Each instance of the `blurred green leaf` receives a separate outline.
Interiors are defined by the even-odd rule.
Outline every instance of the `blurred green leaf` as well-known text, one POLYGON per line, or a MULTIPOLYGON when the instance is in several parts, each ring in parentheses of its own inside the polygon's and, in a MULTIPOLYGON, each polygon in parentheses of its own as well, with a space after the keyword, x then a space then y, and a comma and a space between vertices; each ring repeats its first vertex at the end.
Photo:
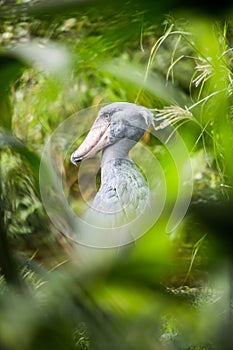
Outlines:
POLYGON ((31 170, 33 175, 35 179, 35 183, 37 191, 37 195, 39 195, 39 173, 40 161, 40 157, 33 152, 28 149, 21 141, 17 139, 9 133, 4 132, 0 132, 0 150, 5 148, 3 147, 5 146, 9 146, 12 150, 14 152, 18 153, 25 161, 31 170))
POLYGON ((0 111, 1 115, 0 122, 0 127, 4 128, 11 131, 13 109, 12 104, 11 97, 10 97, 12 85, 20 75, 25 67, 25 65, 17 59, 10 55, 4 54, 6 55, 0 54, 0 77, 1 75, 0 84, 0 111))
POLYGON ((101 69, 108 72, 118 79, 124 82, 124 81, 129 82, 135 86, 138 86, 138 97, 140 100, 140 94, 143 90, 148 91, 155 97, 157 98, 159 103, 166 104, 183 104, 185 100, 183 94, 180 92, 178 87, 175 87, 171 84, 166 82, 165 79, 160 76, 152 74, 145 79, 146 74, 146 70, 141 67, 136 65, 132 63, 128 63, 121 64, 117 61, 103 62, 100 68, 101 69))

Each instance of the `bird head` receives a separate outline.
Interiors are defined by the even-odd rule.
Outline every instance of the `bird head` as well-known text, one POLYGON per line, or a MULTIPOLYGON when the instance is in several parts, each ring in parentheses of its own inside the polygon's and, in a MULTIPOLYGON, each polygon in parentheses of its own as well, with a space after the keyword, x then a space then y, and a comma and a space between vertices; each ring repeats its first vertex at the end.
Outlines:
POLYGON ((95 121, 84 141, 72 155, 71 158, 72 163, 76 164, 81 160, 94 157, 99 151, 105 149, 105 148, 118 142, 123 139, 127 139, 135 142, 139 141, 147 129, 153 122, 153 115, 151 111, 145 107, 136 105, 136 104, 124 102, 116 102, 101 108, 95 121))

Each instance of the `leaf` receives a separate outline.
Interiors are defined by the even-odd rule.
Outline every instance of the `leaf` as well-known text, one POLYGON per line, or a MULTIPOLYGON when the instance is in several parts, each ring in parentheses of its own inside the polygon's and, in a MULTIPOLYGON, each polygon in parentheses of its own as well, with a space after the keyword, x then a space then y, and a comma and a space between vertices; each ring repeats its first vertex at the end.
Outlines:
POLYGON ((1 114, 0 121, 0 127, 10 130, 11 129, 12 115, 12 107, 10 97, 10 90, 12 83, 21 75, 22 71, 25 66, 22 62, 8 54, 0 54, 0 77, 1 75, 0 84, 0 110, 1 114))
POLYGON ((41 69, 45 72, 51 74, 57 74, 61 73, 64 74, 70 66, 70 56, 68 50, 65 46, 47 40, 45 41, 41 40, 33 40, 23 43, 18 44, 15 48, 10 51, 12 55, 16 57, 31 66, 35 66, 41 69))
POLYGON ((125 63, 120 65, 115 59, 110 61, 104 62, 101 63, 100 69, 111 74, 122 81, 134 84, 140 88, 140 90, 146 90, 162 101, 166 104, 183 104, 183 98, 181 93, 178 88, 171 85, 166 84, 166 81, 159 76, 151 75, 147 77, 145 75, 145 71, 139 66, 132 63, 125 63))
POLYGON ((39 174, 40 158, 33 152, 28 149, 24 144, 9 133, 6 133, 0 132, 0 151, 1 149, 5 145, 6 145, 10 147, 21 156, 22 156, 31 170, 35 180, 36 186, 37 195, 39 196, 39 174))

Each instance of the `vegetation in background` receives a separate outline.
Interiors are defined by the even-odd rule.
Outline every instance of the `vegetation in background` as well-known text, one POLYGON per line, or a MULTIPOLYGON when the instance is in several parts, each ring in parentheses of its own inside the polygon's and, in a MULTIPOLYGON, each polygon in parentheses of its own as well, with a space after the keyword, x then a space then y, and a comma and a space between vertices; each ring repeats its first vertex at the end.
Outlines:
MULTIPOLYGON (((0 348, 8 350, 47 349, 172 349, 231 349, 233 345, 232 330, 232 302, 233 298, 231 234, 232 230, 233 146, 232 104, 233 32, 232 11, 218 18, 207 17, 204 12, 191 11, 167 1, 160 5, 149 2, 107 3, 103 1, 67 1, 65 5, 60 1, 19 1, 1 3, 0 24, 0 279, 0 348), (39 173, 40 159, 47 140, 54 130, 69 116, 85 108, 115 101, 135 102, 154 110, 161 128, 170 123, 179 131, 189 151, 194 173, 194 188, 190 208, 182 223, 170 234, 166 234, 166 225, 169 218, 169 207, 154 227, 140 239, 130 253, 118 256, 111 266, 103 265, 85 269, 74 252, 72 243, 52 226, 46 214, 39 192, 39 173)), ((146 135, 142 141, 156 157, 162 166, 171 198, 177 193, 173 182, 177 176, 165 146, 153 137, 146 135)), ((77 170, 66 160, 64 166, 64 180, 69 198, 75 210, 80 210, 80 194, 77 182, 77 170)))

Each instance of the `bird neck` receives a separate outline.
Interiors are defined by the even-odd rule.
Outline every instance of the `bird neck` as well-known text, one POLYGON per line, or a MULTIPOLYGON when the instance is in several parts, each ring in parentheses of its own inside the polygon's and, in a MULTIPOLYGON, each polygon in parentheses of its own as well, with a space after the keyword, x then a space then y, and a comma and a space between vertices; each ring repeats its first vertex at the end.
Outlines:
POLYGON ((118 159, 129 159, 129 157, 128 155, 130 150, 137 142, 133 140, 126 139, 122 139, 117 142, 105 148, 102 153, 101 167, 105 166, 103 165, 105 164, 111 160, 118 159))

